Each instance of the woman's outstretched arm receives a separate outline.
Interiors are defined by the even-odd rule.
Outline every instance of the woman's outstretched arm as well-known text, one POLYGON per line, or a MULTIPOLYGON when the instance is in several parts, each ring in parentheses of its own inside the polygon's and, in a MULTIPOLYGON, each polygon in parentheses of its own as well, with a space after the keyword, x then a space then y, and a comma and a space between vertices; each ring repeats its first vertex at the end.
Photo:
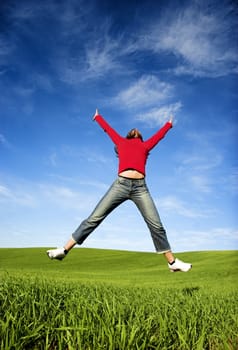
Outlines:
POLYGON ((163 139, 166 134, 173 126, 173 118, 171 117, 169 121, 151 137, 147 140, 145 142, 147 149, 150 150, 157 145, 158 142, 162 139, 163 139))
POLYGON ((117 145, 118 143, 122 138, 123 137, 119 135, 106 121, 99 113, 98 109, 96 109, 96 111, 93 117, 93 120, 97 121, 97 122, 105 132, 106 132, 113 142, 113 143, 117 145))

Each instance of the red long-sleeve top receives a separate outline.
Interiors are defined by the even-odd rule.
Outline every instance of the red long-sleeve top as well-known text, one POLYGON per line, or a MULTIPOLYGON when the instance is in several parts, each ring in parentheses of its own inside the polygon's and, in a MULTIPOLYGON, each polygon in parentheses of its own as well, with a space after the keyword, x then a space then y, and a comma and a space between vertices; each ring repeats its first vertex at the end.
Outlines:
POLYGON ((96 115, 95 119, 101 127, 109 136, 117 148, 119 160, 118 174, 125 170, 129 169, 133 169, 145 175, 145 168, 147 159, 149 153, 166 134, 172 126, 172 123, 168 122, 159 130, 151 137, 147 140, 143 141, 139 138, 134 138, 128 139, 118 134, 104 119, 101 115, 96 115))

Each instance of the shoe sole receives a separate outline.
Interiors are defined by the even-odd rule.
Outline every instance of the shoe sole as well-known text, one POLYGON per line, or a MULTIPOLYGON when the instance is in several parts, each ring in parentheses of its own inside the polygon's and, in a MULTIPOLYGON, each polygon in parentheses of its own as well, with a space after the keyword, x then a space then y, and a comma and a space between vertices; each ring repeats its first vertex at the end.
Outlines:
POLYGON ((60 261, 62 261, 64 257, 51 257, 49 253, 47 251, 46 253, 47 255, 50 260, 56 259, 60 261))
POLYGON ((192 268, 192 264, 189 269, 184 271, 185 270, 177 269, 170 269, 170 272, 187 272, 192 268))

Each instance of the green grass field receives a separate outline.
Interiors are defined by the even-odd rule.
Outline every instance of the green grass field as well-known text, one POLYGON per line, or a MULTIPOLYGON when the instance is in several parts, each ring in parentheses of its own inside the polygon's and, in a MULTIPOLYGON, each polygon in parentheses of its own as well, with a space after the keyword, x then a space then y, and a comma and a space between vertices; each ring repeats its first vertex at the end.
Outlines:
POLYGON ((193 269, 187 273, 170 273, 163 256, 152 253, 133 252, 76 248, 62 261, 50 261, 46 255, 46 248, 8 249, 0 249, 0 350, 38 349, 105 350, 161 349, 166 350, 238 350, 237 262, 237 251, 198 252, 178 254, 175 256, 193 264, 193 269))

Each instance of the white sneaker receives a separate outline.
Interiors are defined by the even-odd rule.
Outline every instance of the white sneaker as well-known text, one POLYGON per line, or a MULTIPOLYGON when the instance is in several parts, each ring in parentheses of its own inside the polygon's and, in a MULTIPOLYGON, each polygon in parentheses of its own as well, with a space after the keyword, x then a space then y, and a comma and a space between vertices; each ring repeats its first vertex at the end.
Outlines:
POLYGON ((174 263, 172 265, 168 264, 168 266, 171 272, 176 272, 180 271, 185 272, 189 271, 192 267, 192 264, 188 263, 186 263, 176 258, 174 263))
POLYGON ((49 250, 48 249, 47 254, 50 259, 56 259, 61 260, 66 256, 65 249, 66 248, 59 248, 55 249, 49 250))

